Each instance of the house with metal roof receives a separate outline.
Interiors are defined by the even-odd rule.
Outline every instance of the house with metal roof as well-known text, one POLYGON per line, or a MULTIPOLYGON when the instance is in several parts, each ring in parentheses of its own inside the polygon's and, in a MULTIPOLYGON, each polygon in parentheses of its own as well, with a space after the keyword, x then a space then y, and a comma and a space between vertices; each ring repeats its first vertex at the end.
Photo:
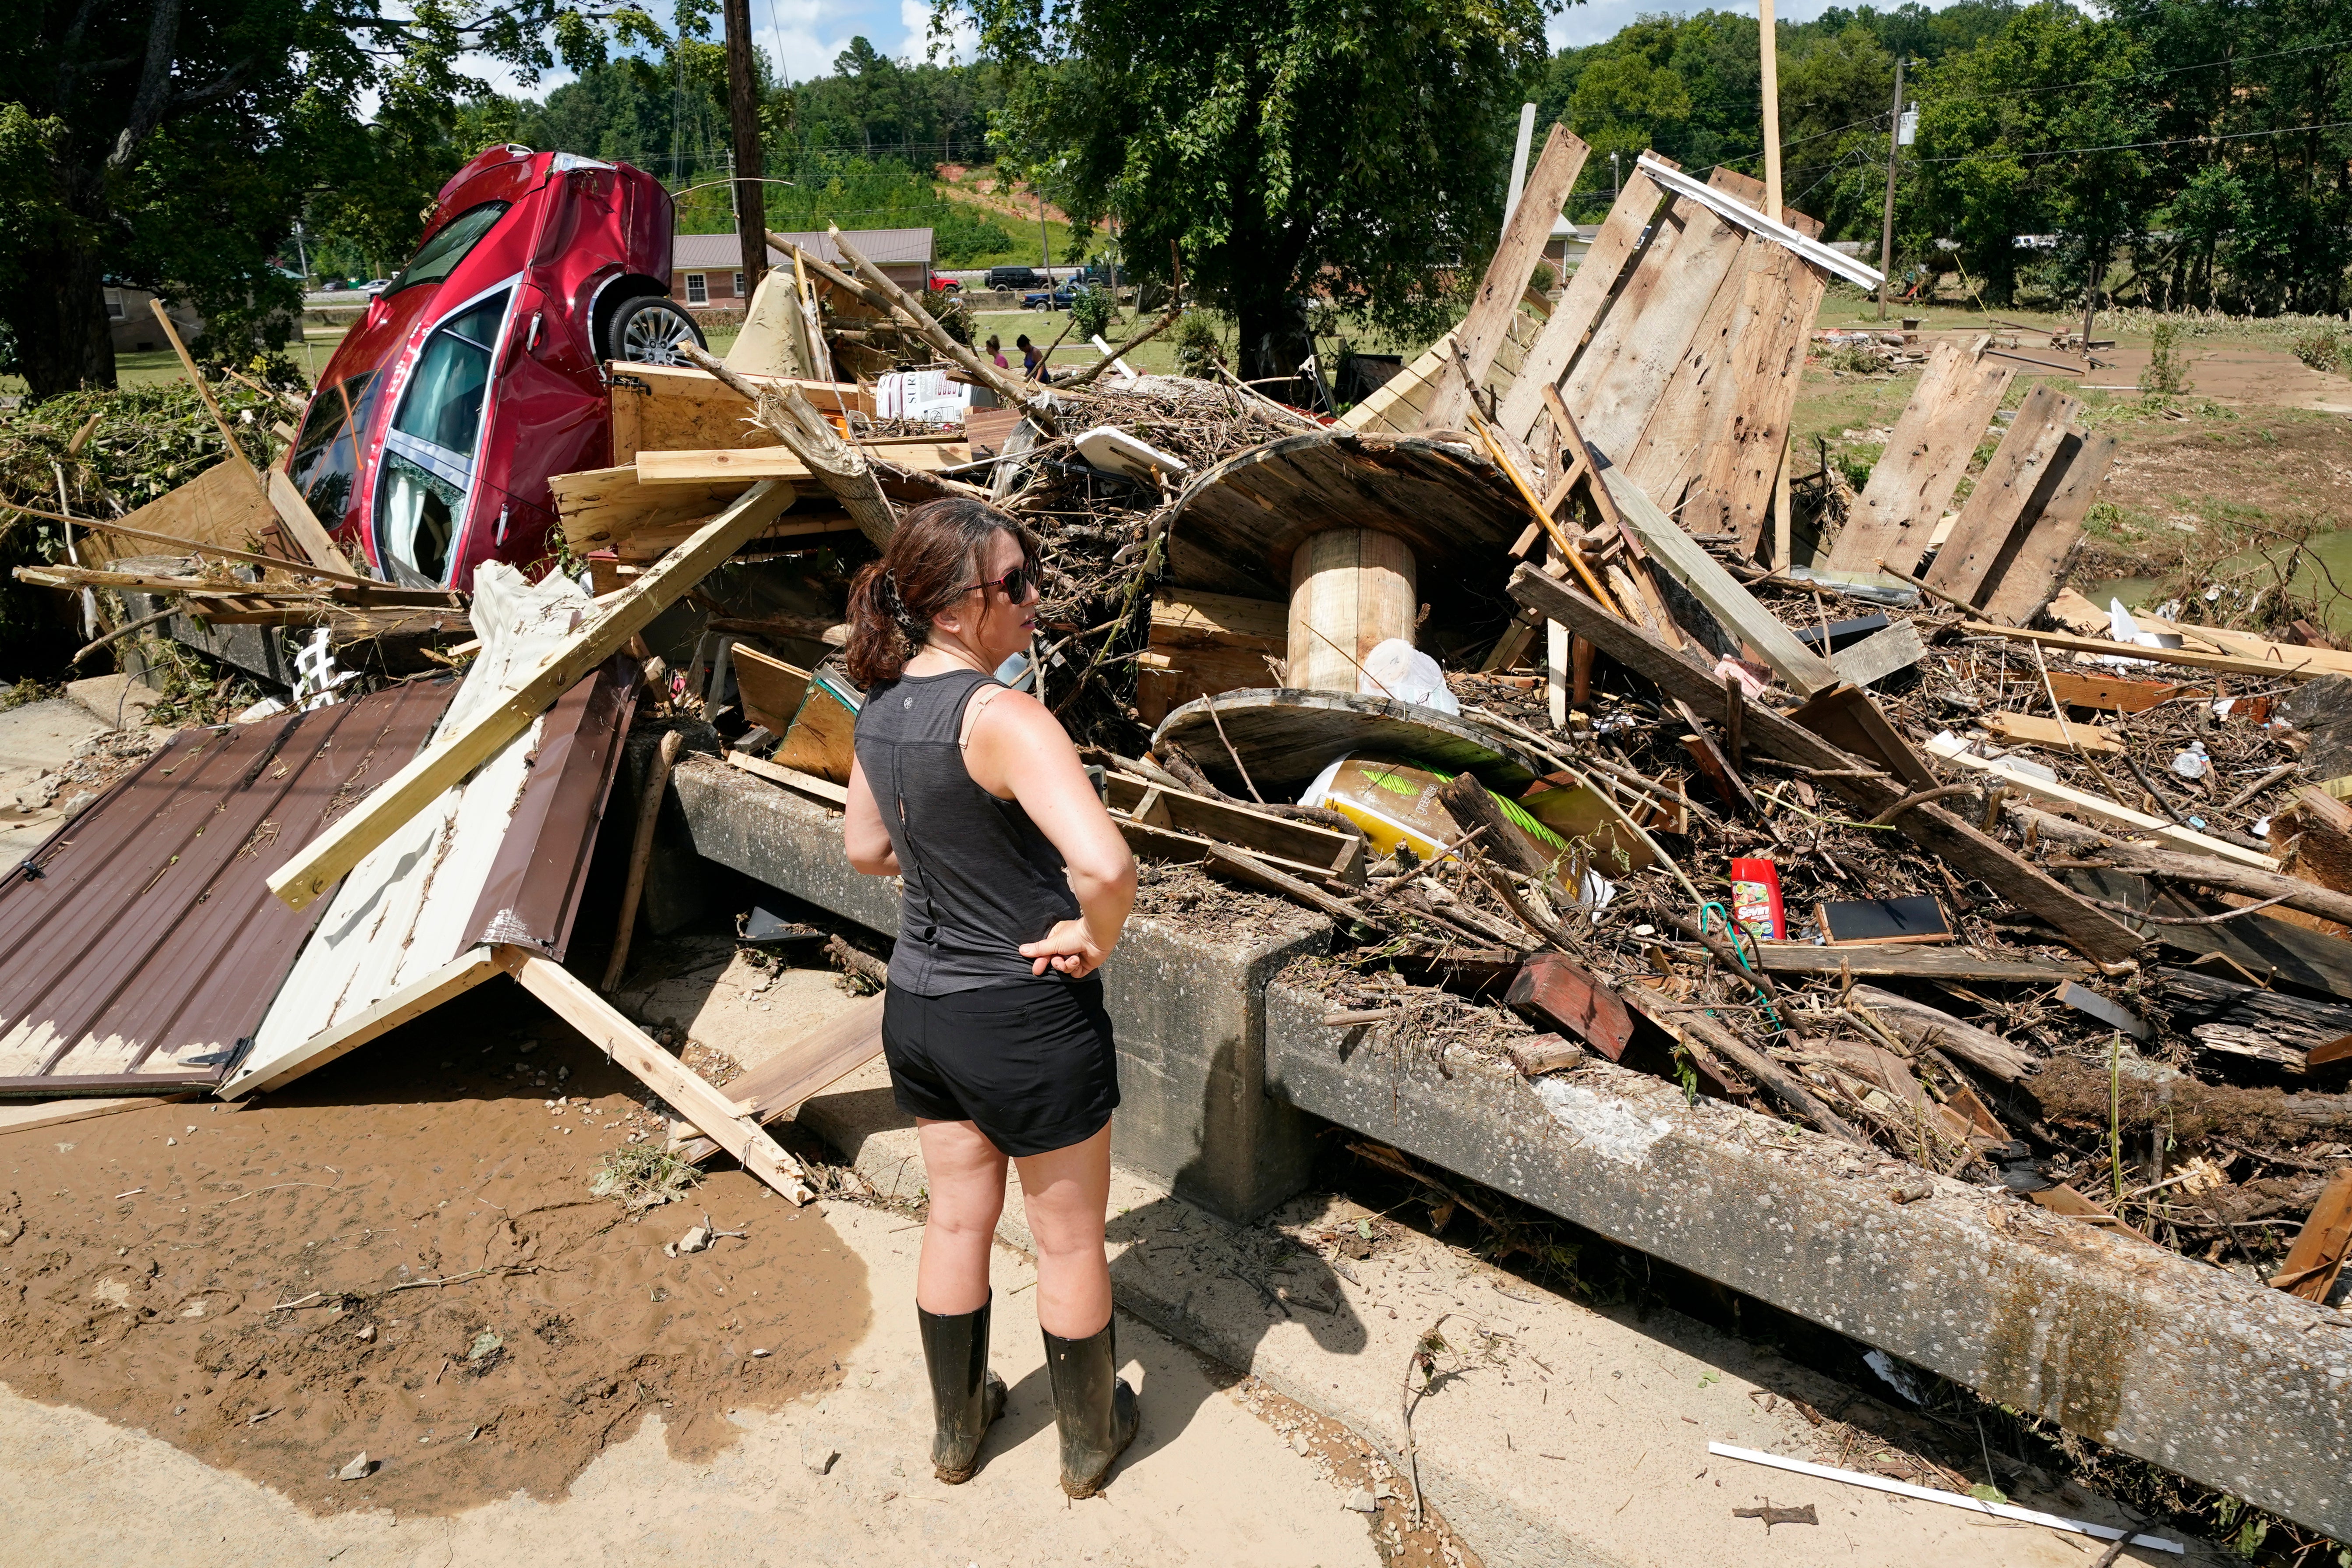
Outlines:
MULTIPOLYGON (((671 297, 692 309, 741 308, 749 304, 740 237, 732 231, 722 234, 677 234, 675 238, 671 297)), ((845 231, 850 243, 908 292, 920 294, 933 265, 933 229, 923 227, 845 231)), ((782 237, 828 263, 846 267, 827 233, 819 232, 789 233, 782 237)), ((767 255, 770 267, 789 266, 789 257, 771 245, 767 255)))

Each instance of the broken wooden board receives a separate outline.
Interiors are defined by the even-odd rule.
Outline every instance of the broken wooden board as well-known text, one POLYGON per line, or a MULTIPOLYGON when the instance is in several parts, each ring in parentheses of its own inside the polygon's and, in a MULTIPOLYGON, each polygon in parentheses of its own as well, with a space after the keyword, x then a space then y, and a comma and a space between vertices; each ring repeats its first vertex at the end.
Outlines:
POLYGON ((79 1097, 0 1106, 0 1136, 14 1132, 36 1131, 128 1110, 181 1102, 195 1097, 195 1090, 164 1095, 142 1095, 128 1097, 79 1097))
POLYGON ((2333 650, 2275 643, 2202 627, 2181 628, 2183 632, 2218 643, 2261 644, 2261 651, 2238 654, 2188 647, 2168 648, 2118 643, 2107 638, 2018 628, 1989 621, 1964 621, 1961 630, 1969 635, 1998 636, 2012 642, 2038 644, 2047 648, 2224 673, 2302 681, 2347 671, 2352 657, 2333 650))
POLYGON ((266 479, 270 502, 285 531, 294 540, 310 563, 339 574, 351 574, 354 568, 331 539, 327 528, 312 512, 306 499, 282 468, 272 468, 266 479))
POLYGON ((835 811, 845 811, 847 804, 847 791, 845 785, 737 751, 729 751, 725 759, 730 765, 805 795, 835 811))
POLYGON ((627 1018, 560 965, 523 947, 501 944, 493 950, 499 965, 615 1064, 633 1074, 756 1177, 798 1205, 816 1196, 798 1162, 763 1130, 759 1120, 650 1040, 627 1018))
MULTIPOLYGON (((614 362, 610 366, 613 462, 631 465, 640 451, 775 446, 780 438, 752 419, 751 404, 710 374, 694 367, 614 362)), ((872 416, 876 413, 872 392, 856 384, 799 381, 778 377, 745 376, 754 386, 795 386, 820 410, 828 414, 852 411, 872 416)))
POLYGON ((1732 634, 1801 696, 1809 698, 1839 683, 1837 673, 1826 659, 1807 647, 1693 538, 1659 510, 1647 495, 1613 468, 1602 469, 1599 476, 1622 515, 1625 525, 1639 537, 1655 568, 1667 572, 1732 634))
MULTIPOLYGON (((727 1084, 721 1092, 733 1098, 744 1112, 764 1126, 796 1114, 801 1105, 882 1054, 882 1022, 887 994, 878 994, 861 999, 845 1011, 806 1030, 727 1084)), ((704 1137, 691 1140, 672 1150, 676 1158, 700 1164, 720 1152, 719 1142, 704 1137)))
POLYGON ((1136 705, 1139 722, 1156 726, 1171 710, 1199 698, 1244 688, 1264 688, 1276 675, 1267 659, 1282 662, 1287 652, 1288 605, 1282 603, 1176 589, 1154 595, 1150 616, 1150 646, 1139 663, 1136 705))
MULTIPOLYGON (((777 518, 738 552, 765 554, 821 548, 847 542, 838 536, 861 533, 857 524, 845 511, 820 507, 777 518)), ((647 525, 617 541, 612 548, 615 561, 641 566, 655 563, 692 537, 709 519, 708 515, 687 521, 647 525)))
POLYGON ((1518 492, 1486 454, 1457 440, 1426 436, 1360 436, 1345 429, 1325 429, 1276 439, 1239 453, 1198 473, 1176 502, 1169 525, 1170 576, 1179 586, 1260 599, 1290 601, 1292 553, 1310 536, 1335 529, 1370 529, 1396 537, 1411 547, 1425 577, 1493 565, 1526 525, 1526 509, 1518 492))
POLYGON ((298 852, 268 879, 271 892, 297 910, 320 897, 391 833, 520 733, 590 670, 603 662, 775 517, 790 493, 771 481, 755 486, 677 550, 601 606, 601 613, 571 635, 522 679, 504 702, 453 735, 440 739, 298 852))
POLYGON ((1621 1060, 1634 1035, 1633 1018, 1618 994, 1564 954, 1541 951, 1529 956, 1506 994, 1505 1005, 1559 1028, 1591 1045, 1612 1061, 1621 1060))
POLYGON ((2126 806, 2108 798, 2004 766, 2001 759, 1982 759, 1970 754, 1958 737, 1945 735, 1927 741, 1925 750, 1938 759, 1972 772, 1991 775, 2007 787, 2050 805, 2068 816, 2158 841, 2168 847, 2229 859, 2261 870, 2276 871, 2279 866, 2272 858, 2126 806))
POLYGON ((1297 874, 1362 887, 1366 876, 1363 837, 1360 836, 1164 785, 1116 770, 1105 775, 1105 799, 1108 809, 1136 823, 1236 845, 1274 860, 1297 874))
POLYGON ((2021 531, 2032 530, 2078 442, 2069 427, 2080 416, 2082 404, 2044 381, 2033 384, 1922 581, 1931 589, 1970 605, 1980 605, 1993 584, 1996 568, 2021 531))
POLYGON ((1467 719, 1382 698, 1350 693, 1288 689, 1242 689, 1188 704, 1171 712, 1154 733, 1154 744, 1174 740, 1220 784, 1244 793, 1232 752, 1260 789, 1303 785, 1334 760, 1348 754, 1406 760, 1446 773, 1470 772, 1490 789, 1516 797, 1543 772, 1549 772, 1503 737, 1467 719))
POLYGON ((1453 333, 1459 357, 1454 374, 1440 379, 1437 395, 1420 421, 1423 428, 1459 429, 1475 392, 1481 389, 1550 237, 1552 229, 1590 153, 1590 147, 1556 121, 1509 216, 1466 315, 1453 333))
POLYGON ((2031 1202, 2050 1212, 2144 1241, 2149 1239, 2103 1206, 2089 1199, 2074 1187, 2063 1184, 2022 1194, 2031 1202))
POLYGON ((2114 731, 2097 725, 2021 713, 1998 712, 1983 715, 1978 721, 1986 731, 2007 744, 2042 747, 2065 752, 2079 752, 2100 756, 2121 755, 2125 746, 2114 731))
POLYGON ((2049 682, 2058 701, 2069 707, 2128 714, 2146 711, 2191 690, 2187 685, 2135 679, 2119 676, 2098 676, 2054 670, 2049 672, 2049 682))
POLYGON ((693 524, 718 513, 740 496, 747 485, 733 480, 693 486, 646 486, 639 482, 634 464, 554 476, 550 481, 564 540, 571 552, 581 555, 609 547, 642 530, 668 525, 693 524))
POLYGON ((1992 956, 1960 948, 1860 945, 1837 948, 1809 942, 1763 942, 1757 944, 1759 965, 1766 973, 1826 976, 1852 975, 2046 984, 2095 973, 2091 965, 2033 956, 1992 956))
POLYGON ((1913 621, 1899 621, 1850 647, 1831 655, 1828 660, 1841 680, 1858 688, 1867 688, 1880 680, 1916 665, 1925 656, 1926 647, 1913 621))
POLYGON ((1889 724, 1865 693, 1855 688, 1841 685, 1823 691, 1788 715, 1790 721, 1826 740, 1838 748, 1882 766, 1917 790, 1934 789, 1940 782, 1905 738, 1889 724))
MULTIPOLYGON (((1934 1048, 1944 1050, 2003 1082, 2017 1082, 2035 1069, 2036 1058, 2004 1037, 1910 998, 1875 986, 1857 984, 1848 998, 1866 1009, 1872 1016, 1915 1049, 1934 1048)), ((1926 978, 1990 980, 2001 977, 1978 974, 1967 976, 1948 973, 1926 978)), ((1969 955, 1946 951, 1935 956, 1958 959, 1969 955)))
POLYGON ((2352 1245, 2352 1169, 2339 1169, 2327 1184, 2270 1284, 2312 1302, 2325 1302, 2332 1292, 2352 1245))
MULTIPOLYGON (((2068 942, 2099 962, 2116 962, 2137 951, 2141 939, 1996 841, 1931 803, 1907 809, 1895 818, 1895 829, 1948 862, 1957 875, 1980 879, 2011 905, 2045 921, 2068 942)), ((1720 701, 1722 688, 1711 670, 1687 660, 1644 631, 1608 614, 1584 596, 1523 564, 1508 584, 1511 597, 1593 642, 1600 651, 1672 697, 1710 709, 1720 701)), ((1752 705, 1744 719, 1748 742, 1788 763, 1822 771, 1823 784, 1867 817, 1885 811, 1910 793, 1901 783, 1866 770, 1861 761, 1762 705, 1752 705)))
POLYGON ((2010 552, 1997 561, 1980 599, 1987 618, 2021 626, 2032 621, 2053 595, 2084 536, 2084 526, 2094 496, 2112 468, 2118 441, 2111 433, 2089 434, 2077 428, 2055 489, 2042 504, 2039 516, 2021 537, 2013 540, 2010 552))
POLYGON ((276 1058, 251 1076, 233 1076, 219 1090, 222 1099, 234 1100, 282 1086, 367 1044, 503 972, 490 948, 478 946, 373 1003, 276 1058))
POLYGON ((2186 1029, 2205 1049, 2266 1062, 2295 1076, 2308 1071, 2312 1053, 2352 1034, 2352 1007, 2239 983, 2199 968, 2156 966, 2149 973, 2162 983, 2165 1000, 2175 1026, 2186 1029))
POLYGON ((1857 574, 1876 573, 1879 562, 1913 574, 1977 447, 2016 374, 2013 367, 1986 363, 1981 353, 1990 338, 1980 337, 1967 348, 1948 341, 1938 343, 1856 503, 1833 544, 1826 563, 1831 570, 1857 574))
POLYGON ((1500 399, 1496 421, 1502 429, 1530 446, 1538 446, 1547 414, 1541 391, 1547 386, 1557 390, 1580 353, 1591 332, 1617 295, 1620 278, 1653 234, 1653 219, 1664 196, 1660 187, 1637 169, 1630 173, 1595 238, 1570 279, 1561 300, 1544 322, 1510 389, 1500 399))
MULTIPOLYGON (((292 560, 306 559, 246 467, 221 461, 119 521, 144 531, 292 560)), ((84 565, 102 565, 117 558, 140 552, 136 547, 125 548, 100 536, 82 533, 74 537, 75 549, 84 565)))
POLYGON ((730 664, 743 712, 751 722, 780 737, 784 734, 799 710, 811 678, 810 672, 738 641, 731 649, 730 664))

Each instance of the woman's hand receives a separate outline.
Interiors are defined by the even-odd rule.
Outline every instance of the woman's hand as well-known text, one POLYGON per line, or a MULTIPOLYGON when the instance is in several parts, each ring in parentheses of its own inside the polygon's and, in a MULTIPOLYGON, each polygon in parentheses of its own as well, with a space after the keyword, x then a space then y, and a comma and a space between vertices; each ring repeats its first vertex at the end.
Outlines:
POLYGON ((1018 949, 1022 956, 1034 959, 1033 976, 1042 976, 1049 967, 1073 979, 1082 979, 1096 971, 1109 955, 1109 948, 1099 943, 1084 919, 1059 921, 1041 941, 1024 944, 1018 949))

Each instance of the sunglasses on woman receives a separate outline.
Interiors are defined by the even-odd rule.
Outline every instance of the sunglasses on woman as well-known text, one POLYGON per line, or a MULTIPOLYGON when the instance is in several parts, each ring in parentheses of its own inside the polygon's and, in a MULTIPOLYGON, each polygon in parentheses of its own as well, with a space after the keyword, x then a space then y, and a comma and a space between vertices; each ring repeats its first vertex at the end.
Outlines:
POLYGON ((1042 567, 1039 563, 1025 561, 1023 564, 996 579, 982 581, 971 585, 983 591, 992 588, 1001 589, 1010 602, 1017 604, 1039 586, 1042 579, 1042 567))

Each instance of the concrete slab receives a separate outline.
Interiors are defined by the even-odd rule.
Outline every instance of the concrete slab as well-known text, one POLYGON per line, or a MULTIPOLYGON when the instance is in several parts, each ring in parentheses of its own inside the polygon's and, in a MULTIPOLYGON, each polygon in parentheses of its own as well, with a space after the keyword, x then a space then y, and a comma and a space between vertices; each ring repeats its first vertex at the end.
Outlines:
POLYGON ((0 711, 0 866, 12 866, 46 838, 62 817, 62 801, 47 799, 47 792, 37 788, 39 779, 72 760, 81 743, 111 729, 80 702, 59 697, 0 711))
POLYGON ((541 1503, 520 1495, 450 1518, 395 1518, 381 1510, 317 1517, 245 1479, 214 1470, 167 1443, 69 1407, 47 1407, 0 1389, 0 1471, 10 1478, 11 1562, 167 1563, 193 1568, 297 1568, 331 1561, 341 1568, 511 1568, 512 1564, 708 1565, 1101 1564, 1370 1568, 1381 1560, 1364 1517, 1343 1507, 1351 1480, 1307 1459, 1251 1407, 1263 1400, 1146 1326, 1122 1323, 1120 1355, 1141 1394, 1142 1432, 1100 1501, 1068 1505, 1055 1482, 1057 1447, 1025 1261, 1001 1251, 993 1269, 998 1303, 992 1363, 1013 1389, 1006 1415, 986 1441, 981 1474, 961 1489, 936 1483, 927 1460, 931 1422, 912 1304, 916 1239, 894 1213, 835 1205, 824 1219, 865 1265, 877 1313, 834 1391, 772 1414, 736 1413, 739 1439, 707 1464, 673 1460, 651 1422, 604 1452, 558 1501, 541 1503), (821 1476, 802 1458, 811 1449, 840 1455, 821 1476))
POLYGON ((1278 981, 1268 989, 1267 1072, 1273 1089, 1295 1104, 1732 1288, 1942 1373, 1983 1394, 2341 1539, 2352 1534, 2352 1483, 2342 1459, 2352 1448, 2352 1319, 2154 1247, 2057 1218, 2001 1193, 1967 1185, 1717 1101, 1687 1104, 1674 1085, 1602 1062, 1532 1083, 1459 1046, 1401 1047, 1385 1026, 1340 1033, 1321 1026, 1325 998, 1278 981))
POLYGON ((148 712, 161 699, 161 694, 125 673, 114 673, 68 682, 66 689, 68 697, 83 706, 110 728, 121 729, 142 728, 148 724, 148 712))

